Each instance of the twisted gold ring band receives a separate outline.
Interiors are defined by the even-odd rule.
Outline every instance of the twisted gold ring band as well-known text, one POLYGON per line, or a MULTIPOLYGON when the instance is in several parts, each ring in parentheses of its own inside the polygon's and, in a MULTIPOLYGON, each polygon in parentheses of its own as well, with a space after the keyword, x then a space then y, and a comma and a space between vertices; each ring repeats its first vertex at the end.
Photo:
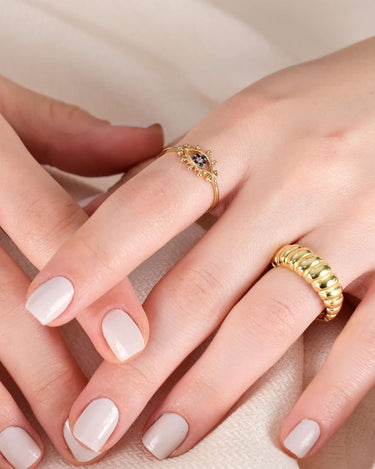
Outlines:
POLYGON ((214 194, 213 201, 208 211, 211 211, 217 204, 219 200, 219 190, 217 182, 218 171, 214 167, 217 163, 217 161, 210 158, 211 153, 210 149, 204 152, 199 145, 191 146, 188 144, 184 144, 176 147, 167 147, 161 152, 160 156, 168 152, 176 152, 178 157, 180 157, 181 161, 187 165, 187 169, 195 172, 197 176, 203 177, 206 181, 211 183, 214 194))
POLYGON ((337 277, 332 271, 328 264, 310 250, 297 244, 283 246, 277 250, 272 259, 272 267, 285 267, 299 275, 307 281, 319 295, 326 308, 317 318, 318 320, 329 321, 338 315, 343 303, 343 299, 342 288, 337 277))

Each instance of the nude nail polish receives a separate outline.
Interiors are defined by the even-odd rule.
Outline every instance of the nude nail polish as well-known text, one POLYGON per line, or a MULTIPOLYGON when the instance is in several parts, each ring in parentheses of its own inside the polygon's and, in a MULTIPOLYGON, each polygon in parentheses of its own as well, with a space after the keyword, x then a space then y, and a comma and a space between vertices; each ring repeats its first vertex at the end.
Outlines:
POLYGON ((0 451, 6 460, 16 469, 26 469, 30 467, 40 458, 42 453, 40 447, 26 431, 19 427, 11 426, 4 429, 0 434, 0 451))
POLYGON ((289 434, 285 439, 283 443, 285 447, 299 458, 303 458, 312 448, 314 446, 320 435, 320 427, 318 423, 312 420, 306 419, 302 419, 299 423, 289 434))
POLYGON ((50 279, 38 287, 27 300, 25 307, 42 325, 48 324, 62 314, 71 302, 74 295, 74 288, 72 283, 66 278, 61 276, 57 276, 50 279))
POLYGON ((92 451, 81 445, 74 437, 70 429, 69 422, 67 419, 63 428, 63 435, 66 443, 72 454, 77 461, 82 462, 89 462, 97 457, 102 453, 92 451))
POLYGON ((73 431, 74 437, 80 441, 85 446, 93 451, 97 452, 100 451, 113 432, 117 425, 119 417, 119 410, 112 400, 105 398, 99 398, 92 401, 84 410, 76 422, 73 431))
POLYGON ((142 441, 145 446, 153 455, 159 459, 163 459, 169 456, 185 439, 189 429, 187 421, 179 415, 174 413, 165 413, 147 430, 142 439, 142 441))
POLYGON ((143 336, 140 330, 130 316, 124 311, 120 309, 114 309, 105 316, 102 322, 102 331, 107 343, 115 355, 120 361, 125 361, 145 348, 145 344, 143 336))

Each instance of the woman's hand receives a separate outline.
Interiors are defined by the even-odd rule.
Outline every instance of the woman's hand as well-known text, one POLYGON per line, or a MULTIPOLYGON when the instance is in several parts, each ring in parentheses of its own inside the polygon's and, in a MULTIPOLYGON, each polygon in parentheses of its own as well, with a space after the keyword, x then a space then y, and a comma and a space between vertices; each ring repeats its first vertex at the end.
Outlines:
MULTIPOLYGON (((88 216, 38 163, 45 163, 76 173, 86 175, 101 175, 119 171, 159 152, 162 146, 162 133, 159 125, 146 129, 115 127, 106 122, 98 120, 79 109, 39 95, 0 77, 0 225, 34 265, 41 268, 61 245, 87 220, 88 216)), ((85 461, 100 456, 78 445, 71 434, 67 420, 71 406, 87 382, 66 347, 57 329, 44 328, 23 308, 24 298, 30 282, 11 257, 0 246, 0 359, 26 397, 35 415, 62 456, 74 463, 85 461)), ((133 349, 116 347, 121 340, 129 344, 127 331, 119 327, 111 332, 112 342, 105 339, 109 328, 102 330, 106 315, 115 309, 118 318, 119 307, 128 312, 125 323, 140 327, 139 337, 146 343, 148 334, 147 318, 129 282, 126 278, 101 299, 101 307, 88 312, 82 311, 77 318, 103 356, 115 362, 129 358, 133 349), (124 355, 117 356, 119 349, 124 355)), ((3 385, 0 385, 0 467, 35 467, 42 456, 43 448, 40 438, 3 385)))
MULTIPOLYGON (((273 254, 281 245, 295 243, 310 247, 332 266, 345 290, 362 300, 334 345, 324 366, 302 395, 281 429, 281 442, 292 432, 283 448, 300 458, 317 452, 344 422, 375 382, 375 321, 373 315, 375 304, 375 283, 372 275, 375 264, 375 165, 374 150, 375 128, 375 40, 371 39, 321 59, 285 70, 263 79, 223 103, 188 133, 180 143, 199 144, 203 150, 211 149, 218 165, 221 200, 213 212, 219 219, 203 238, 153 289, 144 305, 150 321, 151 335, 145 351, 129 364, 118 366, 104 362, 72 408, 69 421, 75 437, 94 450, 109 449, 131 425, 155 391, 184 358, 219 326, 219 330, 203 355, 177 385, 148 421, 143 441, 151 452, 159 458, 186 452, 218 423, 243 393, 272 366, 318 315, 324 307, 316 292, 300 277, 285 269, 267 269, 273 254), (109 398, 113 403, 104 409, 98 398, 109 398)), ((65 278, 73 300, 57 312, 53 324, 63 324, 94 302, 171 238, 197 219, 210 207, 213 195, 211 185, 189 173, 174 153, 166 153, 114 192, 76 233, 66 241, 32 283, 28 304, 34 315, 42 317, 62 298, 51 286, 56 278, 65 278)))
MULTIPOLYGON (((0 198, 2 209, 0 215, 0 225, 26 256, 36 267, 42 268, 59 247, 89 218, 78 205, 53 179, 39 164, 45 163, 76 174, 91 176, 116 173, 158 153, 162 147, 163 137, 161 128, 158 124, 147 128, 138 128, 111 126, 108 122, 99 120, 78 108, 47 98, 15 85, 4 78, 0 78, 0 198)), ((128 280, 125 279, 105 296, 98 305, 92 305, 89 311, 81 311, 77 318, 102 356, 109 361, 124 361, 141 350, 148 339, 148 322, 143 310, 128 280)), ((43 323, 50 322, 54 314, 51 309, 43 318, 37 318, 43 323)), ((54 284, 59 289, 65 284, 61 279, 54 284)), ((69 292, 64 300, 69 302, 69 292)))

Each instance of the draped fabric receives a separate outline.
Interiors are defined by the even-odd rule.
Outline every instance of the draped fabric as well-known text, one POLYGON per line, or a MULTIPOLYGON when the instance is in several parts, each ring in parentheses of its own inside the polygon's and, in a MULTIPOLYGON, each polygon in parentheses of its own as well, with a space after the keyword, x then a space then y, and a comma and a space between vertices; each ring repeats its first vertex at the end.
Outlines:
MULTIPOLYGON (((375 3, 371 0, 317 0, 313 2, 305 0, 177 0, 79 0, 0 0, 0 73, 34 90, 77 104, 114 123, 145 124, 161 122, 165 129, 167 143, 197 123, 217 104, 259 78, 283 67, 324 54, 374 34, 375 3)), ((145 418, 199 354, 189 358, 154 397, 138 420, 108 456, 96 465, 97 469, 123 468, 228 469, 293 469, 375 469, 375 391, 369 394, 342 429, 316 457, 302 462, 291 459, 278 448, 278 433, 281 424, 303 389, 318 371, 346 318, 344 313, 330 324, 314 323, 274 366, 241 399, 222 423, 191 451, 178 458, 162 461, 154 460, 141 446, 140 435, 145 418)), ((132 273, 131 279, 140 298, 144 299, 157 280, 200 239, 206 230, 198 222, 179 235, 132 273)), ((64 337, 85 373, 90 376, 101 361, 81 329, 73 322, 62 328, 64 337)), ((108 186, 115 178, 93 178, 89 182, 82 178, 70 178, 53 171, 55 175, 78 200, 108 186)), ((42 432, 47 454, 40 468, 66 468, 71 466, 63 461, 42 432)), ((34 274, 33 269, 4 235, 0 240, 30 275, 34 274)), ((20 395, 16 390, 15 395, 28 416, 34 421, 20 395)), ((7 375, 3 378, 11 391, 15 388, 7 375)))

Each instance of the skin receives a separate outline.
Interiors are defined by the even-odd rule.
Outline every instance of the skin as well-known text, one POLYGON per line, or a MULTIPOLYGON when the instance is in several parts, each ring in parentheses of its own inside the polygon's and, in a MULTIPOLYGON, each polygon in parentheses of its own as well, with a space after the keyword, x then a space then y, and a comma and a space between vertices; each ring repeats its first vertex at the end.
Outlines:
MULTIPOLYGON (((127 166, 158 153, 162 146, 163 138, 160 126, 143 129, 111 126, 108 122, 99 120, 78 108, 36 94, 0 77, 0 198, 1 202, 0 225, 34 265, 40 269, 56 251, 87 219, 88 215, 52 178, 39 163, 50 164, 78 174, 89 175, 109 174, 124 170, 127 166)), ((62 432, 63 425, 75 400, 83 389, 87 382, 64 343, 57 329, 44 327, 24 309, 24 300, 30 281, 6 252, 0 247, 0 359, 24 394, 38 420, 61 455, 73 464, 77 463, 66 446, 62 432)), ((106 307, 124 306, 139 324, 147 341, 148 323, 143 310, 128 280, 124 278, 119 285, 109 291, 105 296, 106 307)), ((43 450, 40 437, 23 415, 10 394, 0 384, 0 432, 8 426, 18 426, 26 430, 43 450)), ((106 310, 93 305, 86 311, 81 311, 77 318, 95 344, 99 352, 110 361, 118 362, 98 330, 106 310)), ((0 467, 11 467, 0 455, 0 467)))
MULTIPOLYGON (((374 321, 371 315, 375 301, 373 284, 375 219, 373 214, 375 165, 372 145, 375 129, 374 66, 375 40, 371 39, 318 60, 281 71, 252 85, 223 103, 178 142, 198 144, 205 150, 211 149, 218 164, 221 199, 213 213, 218 219, 204 237, 155 286, 144 304, 150 323, 151 336, 145 351, 130 363, 118 366, 104 362, 73 406, 70 416, 71 428, 89 402, 98 397, 109 397, 120 409, 119 423, 104 448, 109 449, 128 429, 156 390, 182 360, 219 326, 219 330, 203 355, 180 381, 146 423, 145 430, 164 412, 174 412, 184 417, 189 425, 189 434, 173 456, 187 451, 216 426, 243 393, 274 364, 324 308, 319 297, 303 279, 282 268, 267 270, 272 255, 281 245, 295 242, 309 247, 330 263, 346 292, 362 300, 334 345, 324 366, 302 395, 281 428, 280 443, 302 418, 318 421, 322 435, 307 457, 317 452, 342 425, 374 383, 374 321), (248 356, 254 356, 253 366, 248 368, 248 356)), ((33 282, 30 292, 49 278, 59 275, 68 277, 76 288, 74 299, 58 322, 63 323, 89 304, 207 210, 212 200, 212 188, 200 179, 190 175, 174 154, 169 153, 154 161, 103 200, 93 215, 61 248, 33 282), (106 262, 99 263, 90 253, 98 248, 106 262), (91 249, 82 253, 82 239, 91 249), (100 271, 100 282, 94 282, 100 271), (88 294, 87 281, 92 287, 88 294)))
MULTIPOLYGON (((303 279, 284 269, 267 269, 273 254, 282 244, 296 243, 309 247, 329 263, 337 274, 346 293, 355 296, 360 302, 335 343, 323 367, 302 395, 281 428, 280 443, 302 418, 316 420, 321 428, 320 438, 307 456, 318 451, 345 421, 375 382, 374 323, 375 284, 373 280, 375 219, 373 213, 375 198, 373 144, 375 129, 374 65, 375 40, 371 39, 321 59, 284 70, 255 83, 223 103, 185 135, 179 143, 199 144, 204 150, 211 149, 218 164, 221 199, 213 213, 218 219, 204 237, 158 282, 143 305, 148 315, 151 333, 146 349, 131 361, 123 364, 104 362, 73 404, 69 419, 71 428, 90 401, 100 397, 113 399, 120 411, 119 423, 103 448, 107 450, 117 442, 137 417, 153 394, 182 360, 218 327, 218 331, 206 351, 175 387, 146 423, 145 430, 164 412, 174 412, 184 417, 190 426, 188 436, 174 454, 178 455, 189 450, 222 419, 242 394, 277 361, 323 309, 319 297, 303 279), (254 357, 253 367, 248 366, 248 356, 254 357)), ((70 306, 52 325, 62 324, 98 301, 134 268, 206 211, 212 202, 212 186, 189 174, 174 154, 168 153, 154 161, 115 190, 78 229, 63 242, 32 283, 29 294, 48 279, 57 276, 69 277, 76 289, 70 306)))

